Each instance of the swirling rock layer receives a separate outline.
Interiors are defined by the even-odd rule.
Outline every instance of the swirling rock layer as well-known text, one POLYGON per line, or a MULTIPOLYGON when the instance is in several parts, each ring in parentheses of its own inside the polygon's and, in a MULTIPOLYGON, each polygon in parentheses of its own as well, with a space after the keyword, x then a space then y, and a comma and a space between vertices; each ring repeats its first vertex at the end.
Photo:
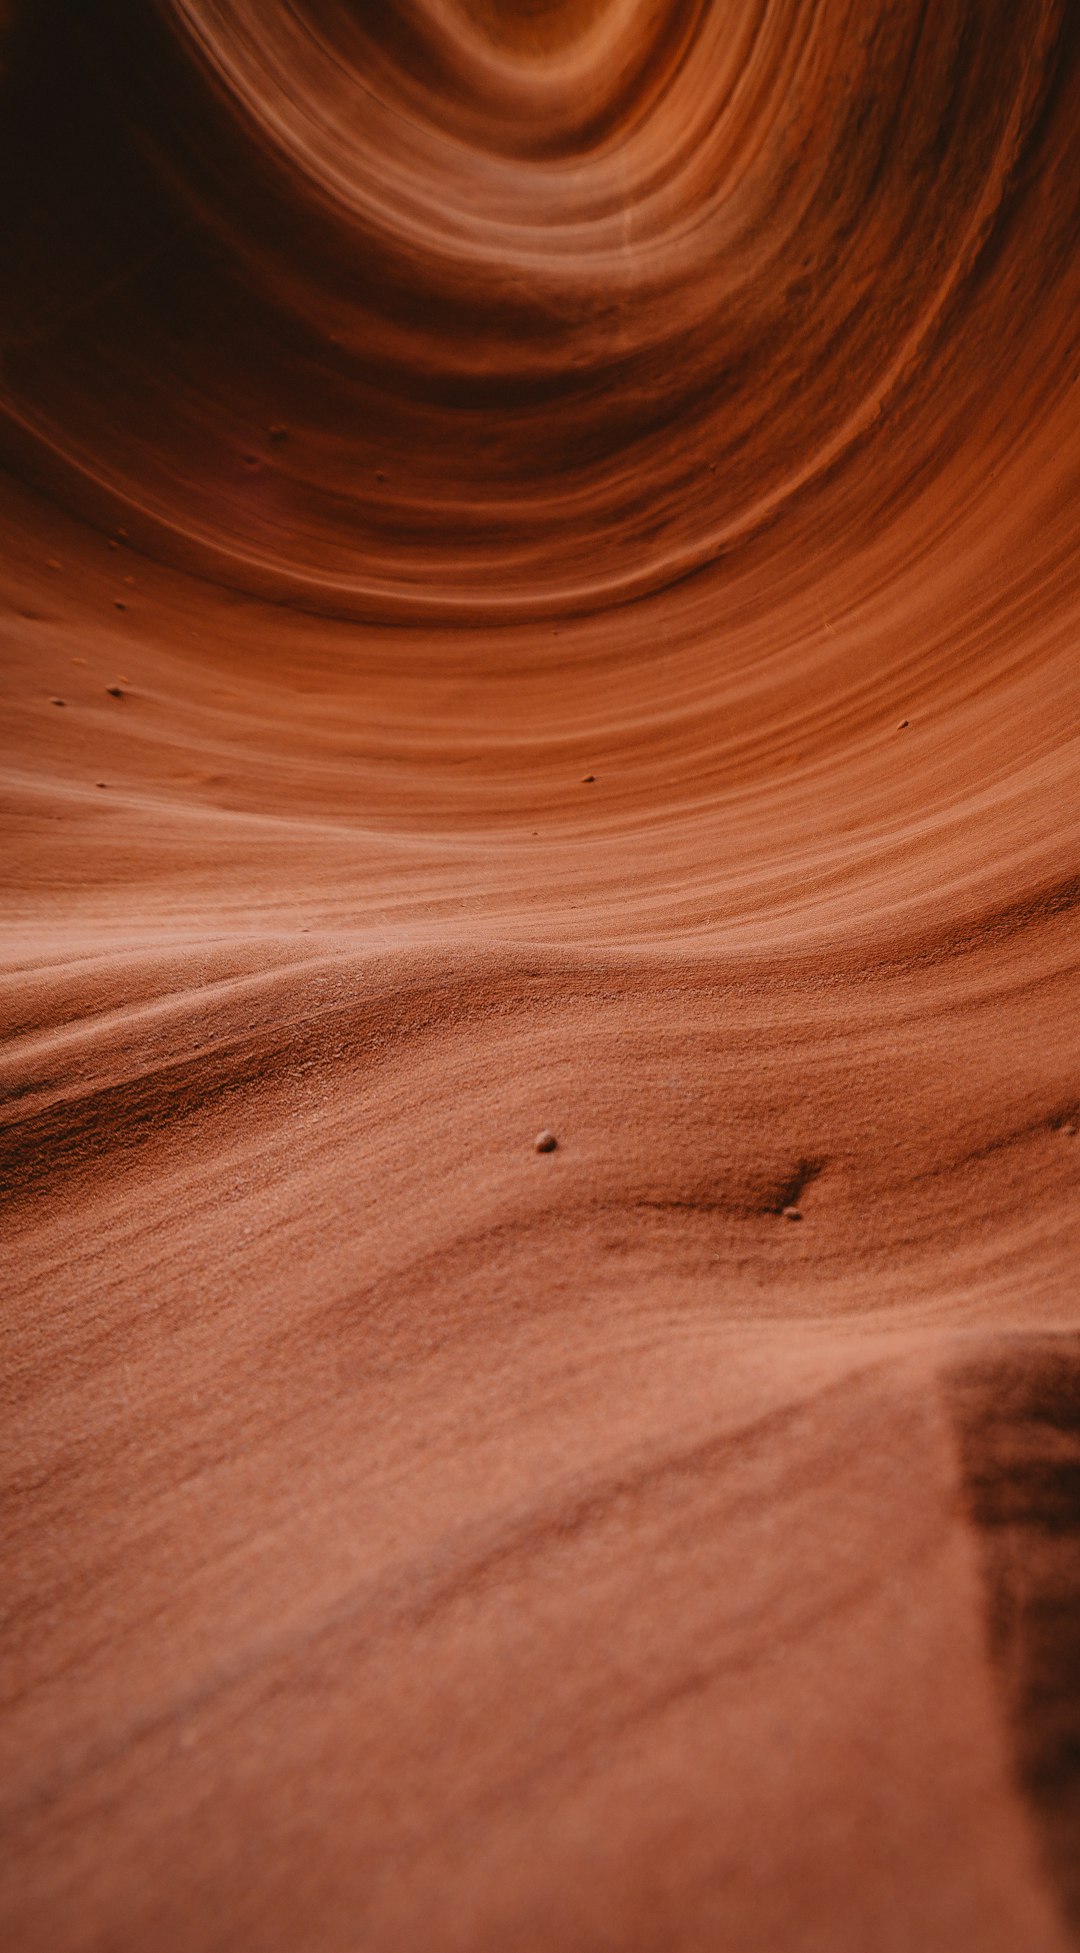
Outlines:
POLYGON ((900 1949, 1062 1953, 1080 1931, 1073 1837, 1080 1794, 1080 1311, 1077 1306, 1080 350, 1080 21, 1056 0, 154 0, 11 0, 0 12, 4 200, 0 340, 7 880, 0 1143, 10 1220, 3 1390, 6 1937, 22 1949, 401 1949, 900 1949))

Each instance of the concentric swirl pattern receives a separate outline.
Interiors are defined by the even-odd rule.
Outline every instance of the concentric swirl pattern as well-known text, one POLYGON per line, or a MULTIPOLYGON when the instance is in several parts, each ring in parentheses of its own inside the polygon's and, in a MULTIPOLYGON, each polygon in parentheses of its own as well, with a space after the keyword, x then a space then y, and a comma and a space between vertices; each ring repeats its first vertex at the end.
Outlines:
POLYGON ((124 509, 131 531, 230 582, 358 618, 519 619, 605 608, 719 566, 729 576, 749 545, 785 548, 809 506, 817 532, 850 551, 941 471, 957 441, 1005 463, 1002 389, 1028 440, 1062 411, 1075 370, 1074 23, 1055 0, 925 8, 752 0, 520 8, 415 0, 409 5, 117 4, 86 10, 48 3, 26 11, 27 69, 9 179, 24 185, 9 246, 28 269, 5 302, 10 417, 95 508, 124 509), (267 428, 282 424, 291 438, 267 454, 267 428))

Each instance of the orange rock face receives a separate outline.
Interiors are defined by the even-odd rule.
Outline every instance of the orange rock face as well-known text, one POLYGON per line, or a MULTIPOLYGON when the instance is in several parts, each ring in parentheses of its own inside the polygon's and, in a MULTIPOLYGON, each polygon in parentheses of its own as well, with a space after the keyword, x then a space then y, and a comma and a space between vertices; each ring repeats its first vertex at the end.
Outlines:
POLYGON ((1080 1305, 1078 1301, 1080 754, 1080 21, 1061 0, 9 0, 0 7, 0 577, 6 849, 0 1144, 7 1213, 0 1413, 4 1545, 0 1933, 26 1953, 1067 1953, 1080 1934, 1080 1305))

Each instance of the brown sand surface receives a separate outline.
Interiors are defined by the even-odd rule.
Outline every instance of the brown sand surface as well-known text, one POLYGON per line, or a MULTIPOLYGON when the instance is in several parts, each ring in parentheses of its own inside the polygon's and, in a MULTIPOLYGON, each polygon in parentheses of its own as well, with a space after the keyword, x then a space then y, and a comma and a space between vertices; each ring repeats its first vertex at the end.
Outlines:
POLYGON ((1080 11, 1051 0, 10 0, 0 11, 0 489, 5 927, 0 948, 5 1226, 0 1425, 4 1574, 0 1605, 0 1941, 14 1953, 1059 1953, 1080 1942, 1080 948, 1080 11))

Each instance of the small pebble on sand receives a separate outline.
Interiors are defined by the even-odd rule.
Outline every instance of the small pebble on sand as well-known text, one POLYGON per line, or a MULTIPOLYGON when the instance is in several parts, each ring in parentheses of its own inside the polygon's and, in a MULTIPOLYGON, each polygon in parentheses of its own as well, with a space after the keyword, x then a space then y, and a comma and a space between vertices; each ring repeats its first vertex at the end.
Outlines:
POLYGON ((904 730, 908 728, 910 723, 907 719, 899 723, 898 729, 904 730))
POLYGON ((583 783, 588 784, 595 782, 596 776, 591 774, 583 777, 583 783))
POLYGON ((278 443, 284 442, 287 437, 287 429, 283 424, 275 423, 270 426, 268 430, 268 435, 271 442, 278 443))
POLYGON ((120 685, 112 685, 106 688, 108 695, 117 698, 121 698, 125 695, 120 685))
POLYGON ((55 706, 64 706, 66 702, 64 699, 57 697, 53 697, 50 702, 55 706))
POLYGON ((557 1148, 558 1142, 556 1136, 549 1130, 545 1129, 539 1133, 535 1141, 535 1150, 539 1153, 550 1153, 557 1148))
POLYGON ((792 1204, 783 1208, 783 1216, 787 1221, 797 1222, 802 1220, 802 1214, 800 1209, 792 1204))
POLYGON ((127 607, 125 602, 121 600, 115 600, 114 607, 117 611, 123 612, 126 611, 127 607))

